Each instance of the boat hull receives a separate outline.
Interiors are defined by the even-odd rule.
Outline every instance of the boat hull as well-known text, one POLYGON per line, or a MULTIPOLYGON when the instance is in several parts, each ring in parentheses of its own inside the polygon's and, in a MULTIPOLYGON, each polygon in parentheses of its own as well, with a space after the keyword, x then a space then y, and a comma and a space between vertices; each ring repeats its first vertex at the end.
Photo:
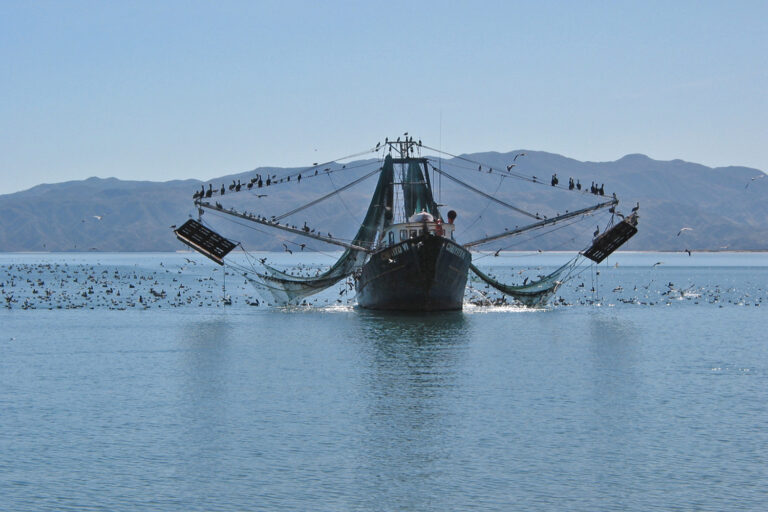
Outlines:
POLYGON ((407 240, 373 253, 356 278, 357 301, 359 306, 365 309, 411 311, 438 311, 462 309, 464 293, 471 259, 471 253, 451 240, 440 236, 424 235, 407 240))

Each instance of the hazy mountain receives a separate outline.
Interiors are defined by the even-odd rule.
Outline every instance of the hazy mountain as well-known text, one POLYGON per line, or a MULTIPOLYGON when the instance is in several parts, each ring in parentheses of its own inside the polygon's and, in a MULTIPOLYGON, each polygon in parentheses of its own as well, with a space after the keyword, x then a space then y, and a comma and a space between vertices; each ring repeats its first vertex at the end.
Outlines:
MULTIPOLYGON (((549 216, 599 201, 600 197, 553 189, 548 185, 551 175, 556 172, 562 186, 571 176, 588 189, 592 181, 605 185, 606 196, 616 193, 621 201, 620 210, 626 213, 640 202, 640 233, 624 248, 636 250, 768 250, 768 180, 760 170, 741 167, 712 168, 683 161, 655 161, 643 155, 628 155, 614 162, 582 162, 546 152, 519 150, 508 153, 478 153, 442 162, 444 170, 521 208, 549 216), (543 185, 486 173, 489 167, 506 174, 506 167, 522 151, 511 172, 536 177, 543 185), (677 236, 681 226, 694 228, 677 236), (481 169, 469 161, 483 163, 481 169)), ((183 223, 191 215, 197 215, 191 200, 192 193, 211 182, 216 188, 240 179, 244 184, 256 173, 285 176, 299 169, 264 168, 202 182, 195 180, 161 182, 140 182, 98 178, 37 186, 26 191, 0 196, 0 251, 169 251, 183 249, 169 227, 183 223)), ((531 219, 511 216, 510 212, 444 179, 434 178, 441 202, 459 212, 460 241, 466 241, 521 224, 531 219)), ((256 198, 256 189, 236 197, 230 192, 215 200, 234 199, 241 207, 267 216, 288 211, 346 183, 340 173, 325 177, 322 172, 317 176, 306 174, 302 183, 285 183, 258 191, 268 197, 256 198)), ((335 198, 288 218, 289 223, 308 224, 341 237, 351 237, 362 219, 376 179, 370 179, 335 198)), ((546 241, 531 237, 495 246, 513 249, 584 249, 597 223, 604 223, 605 217, 597 217, 580 228, 568 227, 546 241)), ((270 229, 257 226, 255 230, 242 228, 238 238, 253 249, 280 249, 283 240, 266 233, 270 229)), ((378 163, 373 160, 348 163, 346 168, 375 169, 378 163)), ((203 216, 214 223, 219 222, 214 211, 203 216)))

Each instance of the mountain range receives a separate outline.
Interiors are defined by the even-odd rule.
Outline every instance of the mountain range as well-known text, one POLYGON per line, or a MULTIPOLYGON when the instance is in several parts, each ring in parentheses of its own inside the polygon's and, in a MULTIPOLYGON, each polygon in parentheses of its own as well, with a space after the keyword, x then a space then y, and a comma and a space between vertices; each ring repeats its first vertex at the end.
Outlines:
MULTIPOLYGON (((522 149, 506 153, 491 152, 468 154, 441 161, 440 166, 480 189, 496 194, 532 212, 543 203, 541 214, 552 215, 602 199, 549 188, 550 177, 556 173, 562 187, 572 177, 588 189, 592 181, 605 187, 607 197, 615 193, 621 201, 619 210, 627 213, 634 206, 640 204, 639 233, 622 249, 671 251, 768 250, 768 179, 761 170, 737 166, 713 168, 680 160, 660 161, 636 153, 611 162, 583 162, 552 153, 522 149), (536 176, 538 183, 510 179, 513 175, 536 176), (565 192, 553 199, 552 192, 565 192), (514 161, 511 173, 506 168, 514 161)), ((245 184, 256 174, 281 178, 303 171, 299 169, 269 167, 218 177, 207 181, 193 180, 157 182, 97 178, 53 184, 42 184, 27 190, 0 196, 0 252, 49 251, 173 251, 185 248, 174 237, 171 229, 197 213, 192 203, 192 194, 211 183, 214 188, 240 180, 245 184)), ((502 207, 464 189, 458 191, 452 182, 442 180, 434 187, 447 196, 467 228, 464 241, 512 227, 514 221, 502 207)), ((346 191, 342 201, 310 210, 305 213, 326 231, 351 236, 363 218, 372 184, 346 191)), ((258 192, 270 191, 271 205, 279 211, 310 201, 344 183, 320 176, 307 175, 303 183, 281 183, 285 192, 278 196, 276 186, 258 192), (311 183, 309 176, 322 178, 311 183)), ((546 242, 530 236, 511 244, 492 246, 505 249, 583 250, 586 238, 574 236, 574 228, 569 227, 546 242)), ((285 237, 276 238, 260 228, 243 234, 238 240, 248 243, 249 249, 280 250, 285 237)), ((375 159, 327 167, 333 171, 379 165, 375 159)), ((242 204, 259 204, 254 190, 243 196, 242 204)), ((598 218, 581 231, 594 231, 598 218)), ((291 221, 301 225, 303 216, 291 221)))

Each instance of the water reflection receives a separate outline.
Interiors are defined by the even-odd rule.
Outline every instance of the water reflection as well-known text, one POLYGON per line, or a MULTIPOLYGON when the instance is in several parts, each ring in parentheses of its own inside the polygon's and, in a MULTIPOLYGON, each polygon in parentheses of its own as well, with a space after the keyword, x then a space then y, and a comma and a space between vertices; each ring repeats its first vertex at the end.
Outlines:
MULTIPOLYGON (((182 426, 179 431, 182 435, 180 446, 186 447, 184 453, 177 454, 180 464, 178 468, 184 478, 193 481, 203 480, 217 471, 228 444, 227 437, 221 434, 228 431, 230 421, 240 413, 229 409, 237 404, 231 396, 233 358, 231 342, 232 327, 226 318, 211 318, 206 320, 187 323, 180 328, 177 346, 183 347, 180 369, 183 375, 177 381, 181 387, 178 391, 180 422, 182 426)), ((187 491, 194 494, 199 491, 190 487, 187 491)))
POLYGON ((589 322, 589 342, 591 369, 589 376, 588 415, 585 419, 587 429, 595 434, 587 448, 591 460, 598 460, 602 463, 594 468, 596 489, 604 495, 609 496, 615 493, 615 475, 624 474, 633 469, 640 479, 646 476, 643 469, 650 463, 642 446, 638 446, 639 436, 637 425, 647 423, 647 396, 644 392, 644 382, 637 368, 640 346, 640 332, 633 322, 625 317, 593 314, 589 322))
POLYGON ((423 315, 360 312, 359 347, 361 359, 365 366, 366 412, 363 417, 361 442, 357 456, 359 486, 370 501, 367 505, 376 509, 380 499, 396 497, 397 503, 391 503, 392 508, 426 509, 433 505, 438 497, 425 491, 438 488, 441 473, 438 467, 449 457, 450 449, 447 434, 454 419, 450 417, 452 395, 457 389, 457 382, 468 345, 467 322, 463 313, 457 312, 423 315), (393 481, 400 489, 392 494, 393 481))

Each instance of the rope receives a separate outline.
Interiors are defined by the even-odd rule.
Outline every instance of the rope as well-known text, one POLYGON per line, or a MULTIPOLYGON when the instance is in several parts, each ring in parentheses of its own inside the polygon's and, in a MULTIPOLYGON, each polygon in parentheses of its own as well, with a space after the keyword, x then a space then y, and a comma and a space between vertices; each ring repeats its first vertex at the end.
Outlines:
POLYGON ((539 215, 532 214, 528 212, 496 198, 464 182, 441 170, 438 169, 431 164, 429 165, 440 174, 448 178, 458 184, 490 200, 517 212, 538 220, 542 219, 539 215))
POLYGON ((379 168, 371 172, 330 193, 323 196, 295 209, 274 218, 280 220, 288 216, 292 215, 317 204, 355 185, 380 172, 382 168, 379 168))

